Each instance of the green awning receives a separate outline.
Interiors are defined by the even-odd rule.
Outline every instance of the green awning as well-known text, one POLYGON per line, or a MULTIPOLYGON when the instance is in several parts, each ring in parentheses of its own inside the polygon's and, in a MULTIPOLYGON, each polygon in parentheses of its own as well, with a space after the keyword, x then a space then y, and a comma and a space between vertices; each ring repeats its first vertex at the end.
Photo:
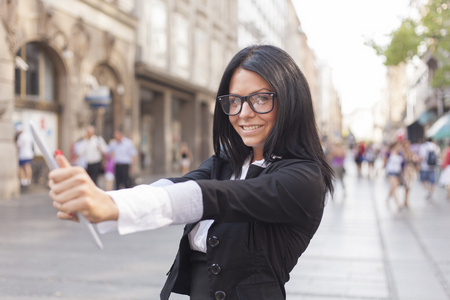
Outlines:
POLYGON ((446 114, 440 118, 428 129, 426 133, 427 137, 431 137, 435 140, 440 140, 448 138, 450 138, 450 114, 446 114))

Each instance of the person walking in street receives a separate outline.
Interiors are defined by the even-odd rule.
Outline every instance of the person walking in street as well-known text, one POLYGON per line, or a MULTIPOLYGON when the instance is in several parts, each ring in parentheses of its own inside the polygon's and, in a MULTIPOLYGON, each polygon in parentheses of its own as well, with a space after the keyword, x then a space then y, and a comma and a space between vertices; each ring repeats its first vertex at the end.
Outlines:
POLYGON ((200 167, 179 178, 162 179, 150 185, 141 185, 131 189, 107 192, 97 188, 87 179, 83 169, 70 166, 62 155, 55 157, 61 167, 50 173, 50 195, 61 219, 76 220, 75 212, 82 213, 90 222, 99 223, 100 231, 106 231, 109 227, 117 229, 122 234, 177 224, 186 224, 176 257, 159 299, 168 300, 171 293, 190 295, 190 299, 243 299, 276 300, 286 299, 285 283, 289 280, 289 274, 309 244, 321 221, 327 193, 333 193, 333 171, 327 162, 321 146, 315 120, 311 95, 306 79, 291 57, 279 48, 267 45, 254 45, 243 49, 234 56, 226 68, 218 89, 213 120, 213 137, 214 155, 202 163, 200 167), (101 222, 113 219, 118 222, 101 222))
POLYGON ((106 156, 106 160, 104 168, 105 188, 106 192, 107 191, 113 190, 115 179, 115 163, 113 155, 107 152, 106 156))
POLYGON ((439 184, 445 188, 446 192, 446 196, 447 200, 450 200, 450 142, 449 142, 443 152, 441 162, 441 172, 439 180, 439 184))
POLYGON ((73 166, 79 166, 84 168, 87 169, 87 164, 85 155, 80 155, 80 148, 84 142, 84 138, 79 138, 76 142, 72 144, 71 148, 70 157, 70 161, 73 166))
POLYGON ((411 142, 406 139, 402 141, 402 151, 404 160, 403 169, 401 177, 401 183, 405 188, 403 208, 408 208, 409 204, 408 200, 412 182, 416 177, 418 166, 418 158, 416 154, 411 150, 411 142))
POLYGON ((404 159, 401 153, 401 143, 396 141, 390 148, 389 152, 387 153, 385 167, 389 182, 390 186, 389 193, 387 198, 386 203, 389 207, 390 199, 393 198, 398 210, 401 210, 402 208, 397 195, 397 189, 401 184, 403 168, 404 159))
POLYGON ((81 144, 79 145, 77 153, 80 156, 84 156, 86 160, 87 166, 87 172, 94 182, 96 184, 102 168, 103 157, 107 150, 107 145, 104 139, 100 136, 95 135, 95 130, 93 126, 88 126, 86 129, 86 135, 81 144))
POLYGON ((363 142, 361 142, 357 144, 354 155, 354 160, 357 167, 357 171, 358 177, 361 177, 362 175, 362 164, 364 160, 365 152, 365 143, 363 142))
POLYGON ((374 145, 373 143, 369 143, 366 148, 364 158, 367 163, 367 174, 369 179, 373 178, 371 177, 376 177, 374 165, 377 157, 376 156, 374 145))
POLYGON ((108 146, 107 152, 111 155, 114 160, 115 166, 115 189, 118 190, 123 186, 125 188, 130 188, 132 185, 130 179, 130 173, 134 173, 133 167, 135 163, 135 158, 137 154, 137 151, 132 141, 128 138, 124 136, 122 130, 116 130, 114 133, 114 140, 112 140, 108 146))
POLYGON ((345 170, 344 165, 345 160, 346 156, 346 152, 344 146, 343 146, 341 141, 336 141, 332 146, 328 154, 328 158, 330 165, 332 168, 334 172, 336 181, 338 181, 341 185, 343 189, 345 196, 346 190, 344 179, 345 170))
POLYGON ((22 187, 27 187, 31 184, 32 180, 32 163, 34 156, 33 144, 33 140, 30 134, 24 132, 22 123, 21 124, 16 125, 16 132, 17 136, 16 140, 16 144, 18 152, 19 166, 19 175, 20 183, 22 187))
POLYGON ((192 158, 192 153, 188 146, 186 142, 183 142, 181 145, 179 152, 180 156, 181 172, 182 175, 184 175, 190 170, 190 166, 192 162, 193 156, 192 158))
POLYGON ((438 159, 440 156, 440 150, 439 146, 435 144, 432 140, 432 138, 428 138, 420 147, 419 153, 420 169, 420 180, 427 193, 426 198, 428 200, 432 199, 433 191, 434 193, 435 177, 435 170, 438 163, 438 159))

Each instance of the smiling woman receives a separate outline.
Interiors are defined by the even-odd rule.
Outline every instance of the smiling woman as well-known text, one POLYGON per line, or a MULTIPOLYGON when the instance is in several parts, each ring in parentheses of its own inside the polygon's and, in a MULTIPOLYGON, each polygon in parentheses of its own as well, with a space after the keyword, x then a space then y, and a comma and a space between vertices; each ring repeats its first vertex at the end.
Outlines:
POLYGON ((213 128, 213 141, 215 153, 197 169, 177 178, 162 179, 152 184, 106 193, 95 187, 83 169, 70 167, 62 156, 56 157, 62 168, 50 172, 51 195, 62 219, 74 219, 74 212, 83 213, 91 222, 97 222, 102 233, 116 228, 121 234, 153 229, 175 224, 186 224, 177 254, 161 294, 161 299, 168 300, 171 293, 188 294, 192 300, 209 299, 238 299, 281 300, 286 298, 285 284, 289 279, 289 274, 309 244, 321 221, 326 193, 333 191, 332 172, 325 160, 315 123, 311 97, 305 77, 289 55, 284 51, 271 45, 258 45, 244 48, 234 56, 224 72, 217 95, 213 128))
POLYGON ((243 103, 238 106, 240 110, 236 110, 235 115, 229 115, 230 122, 243 141, 246 146, 253 148, 253 156, 252 161, 263 159, 263 150, 265 142, 275 125, 277 117, 277 106, 274 102, 274 97, 273 88, 260 76, 254 72, 240 68, 235 71, 230 82, 230 92, 233 94, 249 94, 257 92, 271 92, 273 93, 254 94, 250 99, 256 98, 256 101, 248 101, 250 104, 243 103), (249 105, 253 102, 256 104, 249 105), (260 113, 258 109, 262 111, 260 113))

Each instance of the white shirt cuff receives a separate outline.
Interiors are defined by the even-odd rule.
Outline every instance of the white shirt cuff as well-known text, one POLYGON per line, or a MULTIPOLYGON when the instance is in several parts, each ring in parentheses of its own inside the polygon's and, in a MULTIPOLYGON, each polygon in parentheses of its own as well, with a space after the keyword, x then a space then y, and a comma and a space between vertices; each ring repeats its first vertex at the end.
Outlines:
POLYGON ((192 223, 196 222, 200 220, 203 214, 203 201, 202 192, 200 186, 194 181, 186 181, 188 182, 179 183, 172 185, 163 187, 167 192, 170 198, 171 203, 173 210, 173 224, 185 224, 192 223))

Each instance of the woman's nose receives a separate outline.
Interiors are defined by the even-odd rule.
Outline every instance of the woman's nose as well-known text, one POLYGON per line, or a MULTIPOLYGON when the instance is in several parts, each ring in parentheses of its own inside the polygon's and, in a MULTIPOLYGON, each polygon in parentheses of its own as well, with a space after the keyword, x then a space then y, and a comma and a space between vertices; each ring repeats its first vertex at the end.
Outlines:
POLYGON ((254 111, 251 108, 249 104, 245 101, 244 102, 242 105, 242 108, 240 114, 238 115, 242 118, 244 118, 249 117, 254 115, 254 111))

